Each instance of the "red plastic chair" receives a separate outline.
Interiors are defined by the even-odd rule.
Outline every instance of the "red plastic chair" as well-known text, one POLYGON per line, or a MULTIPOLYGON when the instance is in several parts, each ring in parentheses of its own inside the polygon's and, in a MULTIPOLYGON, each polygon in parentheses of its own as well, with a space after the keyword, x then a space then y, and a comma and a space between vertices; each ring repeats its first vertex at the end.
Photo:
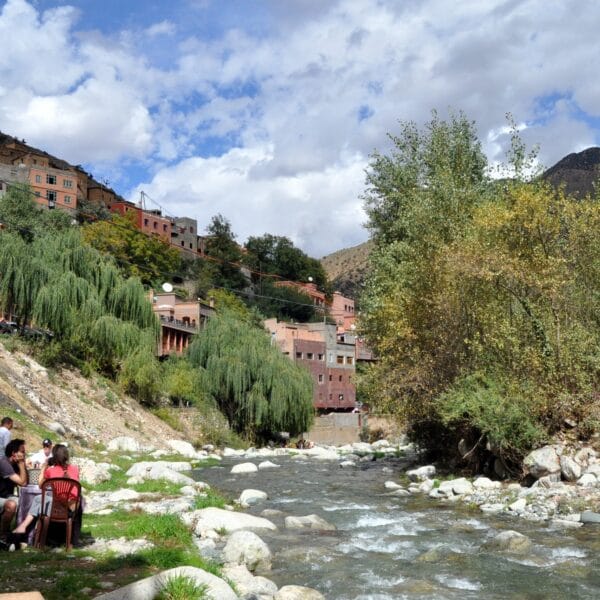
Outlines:
POLYGON ((42 485, 41 510, 36 527, 34 547, 45 548, 48 530, 50 522, 66 523, 66 546, 67 552, 72 546, 73 522, 80 510, 81 504, 81 485, 79 481, 68 478, 49 478, 42 485), (52 502, 49 514, 46 514, 46 496, 51 494, 52 502))

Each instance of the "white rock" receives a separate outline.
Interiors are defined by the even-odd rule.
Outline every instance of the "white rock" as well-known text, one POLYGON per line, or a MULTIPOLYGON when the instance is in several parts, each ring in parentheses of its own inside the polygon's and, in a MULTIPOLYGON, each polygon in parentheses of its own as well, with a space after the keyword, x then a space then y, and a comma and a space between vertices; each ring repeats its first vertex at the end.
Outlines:
POLYGON ((373 448, 372 448, 371 444, 364 442, 356 442, 352 444, 352 451, 360 455, 363 454, 369 454, 373 452, 373 448))
POLYGON ((311 588, 300 586, 289 585, 281 588, 275 596, 275 600, 326 600, 324 596, 319 592, 311 588))
POLYGON ((390 443, 387 440, 383 439, 382 440, 378 440, 372 443, 371 446, 374 450, 382 450, 390 447, 390 443))
POLYGON ((261 571, 270 570, 272 557, 269 549, 266 543, 257 535, 250 531, 235 531, 228 539, 223 552, 223 560, 227 563, 231 563, 241 565, 245 565, 248 570, 253 572, 257 570, 261 571))
POLYGON ((56 422, 51 422, 47 427, 49 430, 54 432, 61 436, 63 436, 66 434, 66 430, 64 426, 60 423, 55 421, 56 422))
POLYGON ((108 593, 96 596, 96 600, 153 600, 164 588, 170 579, 176 577, 185 577, 191 579, 199 586, 206 586, 205 595, 208 600, 237 600, 237 595, 225 581, 201 569, 194 567, 185 566, 170 569, 159 574, 133 583, 108 593))
POLYGON ((580 477, 576 482, 578 486, 589 488, 587 487, 596 487, 598 480, 596 476, 591 473, 586 473, 580 477))
POLYGON ((131 508, 143 511, 150 514, 156 514, 160 515, 167 514, 179 514, 187 512, 193 507, 195 500, 190 495, 176 498, 145 502, 139 502, 132 504, 131 508))
POLYGON ((586 469, 585 474, 590 474, 594 475, 598 478, 600 478, 600 463, 594 463, 589 465, 586 469))
POLYGON ((560 464, 558 451, 556 446, 545 446, 533 451, 526 456, 523 462, 528 471, 533 477, 538 478, 555 473, 560 473, 561 468, 560 464))
POLYGON ((340 462, 339 466, 342 468, 347 468, 356 467, 356 463, 354 461, 350 460, 346 460, 341 462, 340 462))
POLYGON ((563 478, 567 481, 575 481, 581 477, 582 471, 581 466, 576 462, 574 458, 562 455, 560 458, 561 473, 563 478))
POLYGON ((507 530, 499 533, 492 539, 486 542, 483 546, 489 549, 503 551, 519 554, 528 553, 531 549, 532 546, 531 541, 528 537, 513 530, 507 530))
POLYGON ((237 512, 211 507, 181 515, 182 520, 187 524, 194 527, 196 535, 201 536, 208 530, 224 530, 229 533, 241 530, 259 530, 263 529, 276 530, 277 528, 272 522, 266 519, 243 513, 237 512))
POLYGON ((240 463, 233 466, 230 472, 233 474, 248 473, 258 472, 258 467, 253 463, 247 462, 245 463, 240 463))
POLYGON ((250 489, 245 489, 241 494, 238 501, 243 507, 247 507, 258 503, 269 498, 266 492, 260 490, 250 489))
POLYGON ((384 487, 389 490, 392 490, 403 489, 403 486, 395 482, 391 481, 387 481, 384 483, 384 487))
POLYGON ((135 439, 131 437, 125 436, 113 438, 108 444, 106 448, 110 451, 118 451, 130 453, 138 453, 141 449, 139 442, 135 439))
POLYGON ((433 488, 434 486, 434 481, 431 479, 425 479, 425 480, 421 482, 418 486, 418 490, 423 493, 425 494, 429 494, 433 488))
POLYGON ((509 505, 509 509, 512 511, 517 512, 524 511, 527 506, 527 502, 526 498, 521 498, 509 505))
POLYGON ((297 517, 295 516, 287 516, 284 521, 286 529, 301 529, 306 528, 329 531, 337 529, 336 527, 314 513, 310 515, 297 517))
POLYGON ((494 514, 502 512, 505 508, 504 504, 500 503, 487 503, 480 505, 479 509, 483 512, 489 514, 494 514))
POLYGON ((258 468, 260 470, 268 469, 273 468, 280 468, 280 465, 279 465, 267 460, 268 461, 263 461, 259 463, 258 468))
POLYGON ((185 485, 187 486, 183 486, 180 490, 180 493, 185 496, 194 496, 198 494, 198 489, 192 485, 185 485))
POLYGON ((158 480, 163 479, 167 481, 184 485, 191 485, 195 482, 192 478, 182 474, 181 471, 191 471, 191 464, 187 462, 180 462, 156 461, 154 462, 139 462, 131 466, 126 475, 130 477, 140 477, 146 480, 158 480))
POLYGON ((440 489, 446 490, 447 489, 451 490, 452 493, 458 495, 471 494, 474 490, 473 486, 470 481, 465 478, 456 478, 458 479, 451 480, 444 482, 440 485, 440 489))
POLYGON ((179 454, 188 458, 197 458, 197 452, 193 446, 189 442, 181 440, 167 440, 167 445, 175 452, 179 454))
POLYGON ((110 466, 108 463, 97 463, 90 459, 79 457, 74 457, 71 462, 79 467, 80 473, 80 480, 90 485, 94 485, 111 479, 110 466))
POLYGON ((228 447, 224 447, 223 452, 222 451, 223 457, 239 457, 244 455, 244 450, 236 450, 228 447))
POLYGON ((145 539, 134 539, 132 540, 121 537, 121 538, 107 540, 105 539, 96 539, 92 545, 86 547, 86 549, 92 552, 105 553, 110 552, 120 556, 135 554, 139 552, 153 547, 152 543, 145 539))
POLYGON ((240 597, 254 597, 272 599, 277 592, 277 587, 275 583, 265 577, 259 576, 253 576, 247 568, 243 565, 226 565, 223 569, 223 574, 225 578, 233 583, 240 597))
POLYGON ((501 483, 498 481, 494 481, 486 477, 479 477, 473 481, 473 487, 480 490, 486 490, 497 489, 501 488, 501 483))
POLYGON ((436 472, 435 466, 431 465, 427 465, 411 470, 407 471, 406 474, 411 481, 423 481, 427 479, 430 479, 435 476, 436 472))

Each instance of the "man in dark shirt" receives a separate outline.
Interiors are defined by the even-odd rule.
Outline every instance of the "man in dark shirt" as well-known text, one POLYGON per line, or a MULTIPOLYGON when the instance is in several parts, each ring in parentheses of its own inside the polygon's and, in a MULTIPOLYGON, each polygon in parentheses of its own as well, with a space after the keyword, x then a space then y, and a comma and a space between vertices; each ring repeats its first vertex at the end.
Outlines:
POLYGON ((18 499, 15 495, 15 486, 23 486, 27 484, 27 474, 25 464, 25 442, 21 439, 15 439, 8 443, 5 449, 5 456, 0 457, 0 536, 9 530, 10 524, 16 511, 18 499))

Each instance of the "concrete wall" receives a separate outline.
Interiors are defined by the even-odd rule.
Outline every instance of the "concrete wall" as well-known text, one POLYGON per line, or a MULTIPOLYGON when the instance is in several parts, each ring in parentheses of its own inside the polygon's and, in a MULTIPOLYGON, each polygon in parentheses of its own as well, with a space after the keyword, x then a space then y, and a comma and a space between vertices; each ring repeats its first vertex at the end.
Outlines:
POLYGON ((360 413, 330 413, 316 418, 313 426, 306 436, 307 439, 316 443, 334 445, 342 445, 354 442, 360 441, 359 437, 361 429, 363 415, 360 413))

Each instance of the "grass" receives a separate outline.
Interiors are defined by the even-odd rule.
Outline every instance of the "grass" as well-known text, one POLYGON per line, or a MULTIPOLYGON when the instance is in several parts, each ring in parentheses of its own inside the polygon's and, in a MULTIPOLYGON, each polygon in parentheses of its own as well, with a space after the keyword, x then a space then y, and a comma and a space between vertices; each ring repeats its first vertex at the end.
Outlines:
POLYGON ((197 510, 211 507, 222 508, 226 505, 231 503, 228 499, 211 488, 206 490, 195 498, 193 507, 197 510))
POLYGON ((196 584, 191 578, 183 576, 171 577, 161 592, 156 596, 154 600, 204 600, 206 597, 206 586, 196 584))

